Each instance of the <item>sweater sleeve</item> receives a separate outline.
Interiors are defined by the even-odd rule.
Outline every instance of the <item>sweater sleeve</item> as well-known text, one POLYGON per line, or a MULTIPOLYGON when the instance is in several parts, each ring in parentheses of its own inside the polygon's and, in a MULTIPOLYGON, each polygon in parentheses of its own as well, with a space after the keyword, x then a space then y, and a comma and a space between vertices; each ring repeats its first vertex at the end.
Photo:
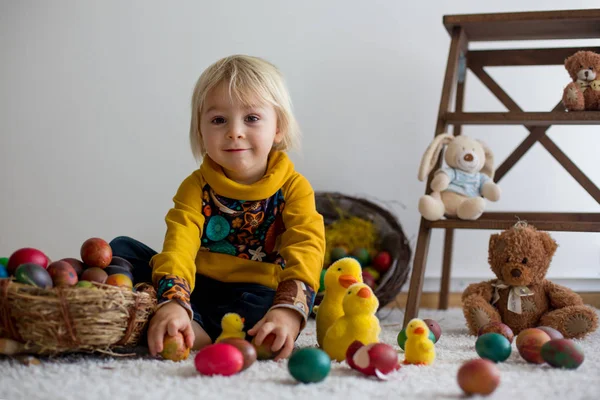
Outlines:
POLYGON ((202 213, 202 183, 200 177, 194 173, 184 180, 173 199, 174 204, 165 217, 167 228, 162 251, 151 259, 152 271, 152 279, 157 291, 159 307, 171 301, 176 301, 188 310, 191 318, 192 312, 190 301, 190 296, 195 284, 196 267, 195 260, 200 247, 201 236, 204 222, 204 217, 202 213))
POLYGON ((298 173, 284 189, 285 205, 282 214, 285 230, 281 237, 280 253, 285 260, 286 266, 279 274, 279 283, 272 308, 284 307, 293 309, 303 316, 303 328, 313 307, 315 294, 319 290, 320 276, 324 261, 325 245, 325 231, 323 218, 316 210, 314 191, 307 180, 298 173))

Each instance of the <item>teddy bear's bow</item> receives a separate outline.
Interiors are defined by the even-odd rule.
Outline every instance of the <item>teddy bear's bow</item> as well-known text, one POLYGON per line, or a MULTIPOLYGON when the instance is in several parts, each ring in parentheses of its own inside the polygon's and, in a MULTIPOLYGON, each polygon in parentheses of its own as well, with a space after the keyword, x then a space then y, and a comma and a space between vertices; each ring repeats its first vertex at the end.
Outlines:
POLYGON ((530 296, 534 294, 527 286, 512 286, 505 284, 502 280, 497 280, 496 283, 492 283, 492 286, 495 288, 492 301, 492 304, 495 304, 500 298, 499 289, 509 289, 508 304, 508 310, 517 314, 521 314, 522 310, 522 306, 521 297, 530 296))

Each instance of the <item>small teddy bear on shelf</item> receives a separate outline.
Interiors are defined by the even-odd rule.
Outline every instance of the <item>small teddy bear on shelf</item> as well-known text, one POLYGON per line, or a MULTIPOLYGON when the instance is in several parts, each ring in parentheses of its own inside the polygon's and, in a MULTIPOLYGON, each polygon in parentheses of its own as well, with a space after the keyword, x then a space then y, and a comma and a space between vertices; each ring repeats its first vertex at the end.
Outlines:
POLYGON ((480 328, 491 322, 500 322, 510 327, 515 335, 525 329, 540 326, 548 326, 560 331, 565 338, 580 338, 595 330, 598 324, 598 317, 595 311, 589 307, 585 306, 580 296, 569 289, 545 279, 546 274, 557 247, 556 243, 547 232, 538 231, 535 227, 519 221, 513 227, 498 234, 491 235, 489 243, 489 264, 497 279, 469 285, 462 294, 463 310, 470 333, 476 336, 480 328))
POLYGON ((493 181, 494 171, 494 159, 492 151, 480 141, 461 135, 456 137, 450 134, 440 134, 434 138, 424 154, 421 163, 418 176, 419 181, 425 181, 437 163, 442 149, 447 145, 444 159, 448 167, 439 169, 435 174, 430 186, 432 190, 431 195, 425 195, 420 198, 418 208, 422 216, 427 220, 434 221, 441 219, 444 215, 457 217, 464 220, 475 220, 479 218, 485 209, 486 202, 481 196, 491 201, 499 201, 500 189, 493 181))
POLYGON ((589 51, 579 51, 574 54, 565 60, 565 67, 573 81, 567 85, 563 92, 563 104, 568 111, 600 110, 600 54, 589 51))

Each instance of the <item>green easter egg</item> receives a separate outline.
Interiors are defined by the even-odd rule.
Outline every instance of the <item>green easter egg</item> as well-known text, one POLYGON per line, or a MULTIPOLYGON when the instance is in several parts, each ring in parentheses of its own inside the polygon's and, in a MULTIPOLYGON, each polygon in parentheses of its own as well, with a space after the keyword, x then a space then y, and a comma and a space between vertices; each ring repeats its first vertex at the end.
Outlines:
POLYGON ((494 362, 503 362, 511 355, 511 342, 503 335, 496 333, 486 333, 478 337, 475 347, 478 354, 481 358, 488 359, 494 362))
MULTIPOLYGON (((404 346, 407 339, 405 329, 402 329, 399 333, 397 337, 397 342, 399 346, 402 350, 404 350, 404 346)), ((431 330, 430 329, 428 337, 431 342, 435 344, 436 340, 435 336, 431 330)))
POLYGON ((357 248, 353 250, 351 255, 364 267, 368 266, 371 260, 370 255, 367 249, 363 248, 357 248))
POLYGON ((1 265, 5 267, 7 266, 8 262, 8 258, 4 257, 2 258, 0 258, 0 265, 1 265))
POLYGON ((319 382, 325 379, 329 373, 331 368, 331 358, 323 351, 316 348, 305 348, 297 351, 291 356, 288 362, 288 368, 291 375, 297 380, 304 383, 314 383, 319 382))
POLYGON ((346 248, 342 247, 334 247, 331 251, 330 256, 330 260, 332 263, 348 255, 346 248))
POLYGON ((78 282, 77 282, 75 286, 77 287, 90 288, 97 288, 89 281, 83 280, 78 282))

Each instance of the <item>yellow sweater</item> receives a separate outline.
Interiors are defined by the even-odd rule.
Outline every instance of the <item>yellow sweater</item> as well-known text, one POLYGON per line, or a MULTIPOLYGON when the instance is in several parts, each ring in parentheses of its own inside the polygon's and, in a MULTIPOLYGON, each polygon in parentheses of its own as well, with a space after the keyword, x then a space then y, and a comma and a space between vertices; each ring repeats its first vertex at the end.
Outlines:
MULTIPOLYGON (((274 305, 297 309, 306 319, 319 286, 320 274, 323 265, 325 246, 323 218, 316 210, 313 188, 305 178, 294 170, 294 166, 285 153, 273 152, 269 158, 267 172, 261 180, 251 185, 240 184, 227 178, 218 164, 206 156, 200 168, 184 180, 173 199, 174 205, 165 218, 167 229, 162 252, 152 258, 153 280, 157 286, 163 278, 168 277, 193 291, 196 273, 224 282, 257 283, 277 290, 274 305)), ((180 298, 184 303, 190 299, 180 298)))

